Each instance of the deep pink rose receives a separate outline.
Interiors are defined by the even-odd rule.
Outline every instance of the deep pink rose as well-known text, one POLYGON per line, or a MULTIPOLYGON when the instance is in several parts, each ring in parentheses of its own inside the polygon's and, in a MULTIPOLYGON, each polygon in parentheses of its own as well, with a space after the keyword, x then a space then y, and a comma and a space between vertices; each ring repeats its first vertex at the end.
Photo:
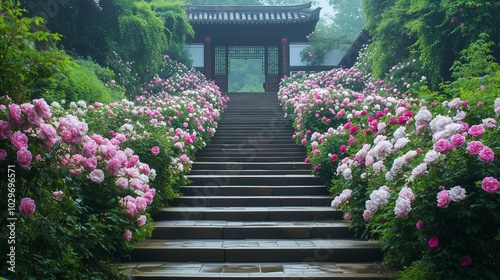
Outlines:
POLYGON ((89 178, 93 181, 92 182, 99 184, 103 182, 105 177, 104 174, 104 172, 100 169, 95 169, 89 174, 89 178))
POLYGON ((484 134, 485 132, 484 126, 481 124, 479 125, 474 125, 470 127, 468 131, 471 136, 474 137, 478 137, 484 134))
POLYGON ((26 148, 23 148, 18 151, 17 152, 17 160, 19 165, 23 168, 29 168, 31 164, 32 159, 32 155, 30 151, 26 148))
POLYGON ((342 153, 346 152, 347 148, 347 146, 346 145, 342 145, 340 148, 340 153, 342 153))
POLYGON ((438 152, 447 152, 451 150, 453 146, 452 145, 447 139, 442 138, 438 140, 437 140, 435 144, 434 145, 434 150, 438 152))
POLYGON ((465 142, 465 138, 464 136, 460 134, 456 134, 451 138, 451 142, 453 146, 453 147, 457 148, 462 146, 465 142))
POLYGON ((451 200, 449 196, 449 194, 447 190, 441 190, 437 195, 437 206, 441 208, 447 208, 451 200))
POLYGON ((116 158, 114 158, 107 163, 106 169, 110 175, 115 176, 117 176, 120 172, 120 170, 122 166, 122 164, 120 160, 116 158))
POLYGON ((306 157, 304 161, 306 162, 304 163, 310 163, 310 158, 308 157, 307 158, 306 157))
POLYGON ((7 153, 5 149, 0 149, 0 161, 4 161, 7 157, 7 153))
POLYGON ((5 140, 10 138, 12 134, 12 132, 11 128, 10 123, 6 121, 0 120, 0 139, 5 140))
POLYGON ((23 133, 18 131, 13 134, 11 141, 13 149, 17 150, 17 151, 23 148, 27 148, 28 146, 28 139, 26 135, 23 133))
POLYGON ((476 155, 480 153, 484 147, 484 145, 479 141, 471 141, 473 142, 469 142, 467 146, 467 151, 471 154, 476 154, 476 155))
POLYGON ((19 209, 21 213, 23 216, 27 216, 31 215, 35 212, 36 206, 34 200, 30 199, 32 198, 24 197, 26 198, 22 198, 20 204, 19 209))
POLYGON ((472 263, 472 258, 469 256, 462 256, 464 257, 460 258, 459 262, 459 266, 462 268, 468 268, 472 263))
POLYGON ((485 163, 489 163, 493 161, 495 157, 495 155, 492 149, 486 146, 484 146, 484 147, 479 154, 479 157, 481 161, 485 163))
POLYGON ((439 247, 439 240, 437 236, 434 236, 429 239, 428 244, 431 249, 434 249, 439 247))
POLYGON ((126 242, 130 242, 132 239, 132 232, 129 230, 125 230, 124 233, 123 238, 126 242))
POLYGON ((16 126, 21 127, 24 121, 22 115, 21 108, 19 105, 15 104, 9 104, 9 112, 8 116, 12 124, 16 126))
POLYGON ((483 179, 482 184, 482 189, 487 192, 489 193, 493 193, 497 192, 500 187, 500 182, 495 178, 491 177, 487 177, 483 179))
POLYGON ((419 231, 420 230, 424 228, 425 227, 425 223, 421 220, 419 220, 418 222, 417 220, 416 227, 419 231))

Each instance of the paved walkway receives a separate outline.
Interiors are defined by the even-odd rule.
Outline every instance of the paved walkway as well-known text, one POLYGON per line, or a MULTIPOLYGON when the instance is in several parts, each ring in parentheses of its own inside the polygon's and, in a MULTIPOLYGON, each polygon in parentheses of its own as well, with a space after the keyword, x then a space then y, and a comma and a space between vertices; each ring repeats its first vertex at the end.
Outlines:
POLYGON ((132 254, 133 262, 127 264, 124 273, 138 279, 388 279, 389 275, 381 264, 382 254, 378 242, 353 239, 348 224, 341 220, 342 213, 329 207, 332 197, 321 183, 311 175, 310 166, 304 163, 306 153, 304 148, 296 145, 291 137, 294 133, 291 122, 285 119, 275 94, 261 93, 257 94, 230 94, 231 100, 213 139, 198 155, 190 176, 191 184, 182 188, 184 195, 175 201, 174 206, 162 209, 155 218, 155 230, 151 239, 138 244, 132 254))

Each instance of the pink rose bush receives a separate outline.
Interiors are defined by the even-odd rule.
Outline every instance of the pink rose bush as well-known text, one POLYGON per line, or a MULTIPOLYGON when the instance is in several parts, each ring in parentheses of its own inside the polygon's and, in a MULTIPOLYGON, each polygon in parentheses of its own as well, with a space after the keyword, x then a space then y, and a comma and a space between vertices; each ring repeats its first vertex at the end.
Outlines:
MULTIPOLYGON (((308 152, 306 162, 310 163, 314 175, 323 180, 335 196, 331 204, 334 209, 349 213, 351 225, 368 238, 380 237, 384 247, 389 248, 385 253, 388 260, 406 260, 409 267, 411 262, 429 258, 438 268, 442 265, 459 274, 459 260, 465 255, 491 269, 494 262, 490 256, 495 256, 500 250, 496 241, 500 224, 500 214, 494 210, 500 206, 500 161, 495 156, 500 146, 500 130, 497 124, 500 116, 500 98, 483 102, 480 107, 475 107, 465 100, 458 98, 440 103, 415 98, 412 93, 419 91, 411 89, 402 91, 389 80, 376 80, 360 70, 354 69, 337 69, 308 75, 301 73, 283 80, 278 95, 286 115, 294 121, 295 132, 293 136, 297 143, 306 147, 308 152), (449 260, 439 255, 445 250, 452 253, 449 260), (479 230, 475 233, 466 229, 472 224, 479 230), (350 194, 348 201, 341 198, 347 190, 350 194), (420 248, 422 252, 415 252, 415 248, 420 248)), ((468 264, 461 268, 472 268, 468 264)), ((463 259, 464 265, 470 259, 463 259)))
MULTIPOLYGON (((17 257, 24 259, 26 264, 37 263, 23 246, 29 246, 30 250, 36 251, 51 265, 56 262, 59 267, 94 264, 96 259, 107 269, 121 256, 126 256, 134 245, 152 234, 153 225, 149 220, 150 214, 170 200, 178 187, 187 182, 184 175, 190 170, 196 151, 204 147, 214 134, 227 100, 220 92, 215 84, 206 80, 200 73, 178 65, 183 74, 166 80, 159 79, 143 87, 144 94, 133 101, 125 100, 108 104, 96 102, 90 105, 82 101, 66 104, 55 102, 49 106, 43 98, 22 104, 15 104, 7 97, 0 98, 0 158, 3 181, 7 182, 8 167, 10 173, 15 174, 16 195, 27 196, 18 201, 12 213, 18 217, 23 226, 16 229, 17 234, 27 241, 18 245, 17 257), (42 239, 33 229, 46 232, 49 237, 42 239)), ((7 188, 1 188, 2 195, 6 197, 7 188)), ((74 277, 85 279, 82 275, 74 277)))

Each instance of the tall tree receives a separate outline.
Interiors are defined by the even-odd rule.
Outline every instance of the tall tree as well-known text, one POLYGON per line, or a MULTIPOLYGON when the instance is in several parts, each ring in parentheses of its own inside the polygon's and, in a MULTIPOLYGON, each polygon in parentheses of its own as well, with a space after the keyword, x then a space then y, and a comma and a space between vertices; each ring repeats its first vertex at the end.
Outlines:
POLYGON ((369 49, 373 54, 373 58, 370 64, 375 73, 380 75, 386 72, 396 63, 410 60, 414 58, 421 60, 431 84, 436 85, 443 80, 451 80, 450 69, 454 61, 458 58, 460 52, 479 39, 479 34, 486 33, 497 46, 494 50, 494 56, 500 59, 500 54, 498 46, 500 42, 500 33, 498 33, 498 15, 500 11, 500 3, 496 0, 443 0, 393 0, 385 1, 363 0, 363 6, 368 30, 373 34, 373 42, 369 49))

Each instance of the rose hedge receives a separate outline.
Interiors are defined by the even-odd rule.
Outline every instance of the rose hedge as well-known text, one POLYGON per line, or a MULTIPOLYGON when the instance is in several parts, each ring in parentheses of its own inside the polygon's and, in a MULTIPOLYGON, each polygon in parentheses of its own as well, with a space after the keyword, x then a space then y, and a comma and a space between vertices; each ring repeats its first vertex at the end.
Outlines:
POLYGON ((0 100, 0 165, 2 180, 1 196, 5 199, 11 198, 8 211, 2 211, 2 236, 13 243, 2 242, 2 252, 10 252, 13 245, 15 256, 2 254, 1 261, 5 264, 12 260, 12 265, 6 266, 1 275, 9 279, 113 279, 122 278, 113 263, 126 258, 134 244, 150 236, 153 227, 149 220, 155 209, 165 206, 170 199, 176 197, 180 185, 187 183, 185 175, 189 171, 196 151, 204 146, 215 132, 218 120, 227 100, 213 83, 209 82, 197 71, 183 67, 179 76, 162 82, 154 81, 145 86, 151 93, 139 98, 134 102, 125 100, 109 104, 79 102, 67 104, 54 102, 50 107, 43 99, 36 99, 29 103, 15 104, 7 96, 0 100), (13 230, 7 227, 7 218, 17 219, 13 230), (185 85, 183 89, 172 91, 178 85, 185 85))
MULTIPOLYGON (((407 85, 404 91, 399 91, 397 83, 374 79, 358 68, 333 70, 310 75, 300 74, 283 80, 278 95, 287 116, 294 120, 296 142, 307 147, 308 157, 304 160, 312 164, 314 174, 326 182, 334 196, 332 207, 342 210, 359 236, 380 239, 387 265, 398 268, 409 267, 401 275, 407 279, 469 279, 473 277, 484 279, 498 279, 500 272, 498 267, 500 231, 500 161, 497 156, 500 151, 500 99, 485 95, 477 105, 458 98, 439 103, 411 96, 430 94, 426 89, 407 85)), ((488 84, 486 88, 500 90, 499 84, 488 84)), ((484 88, 478 88, 475 93, 477 97, 484 88)))

